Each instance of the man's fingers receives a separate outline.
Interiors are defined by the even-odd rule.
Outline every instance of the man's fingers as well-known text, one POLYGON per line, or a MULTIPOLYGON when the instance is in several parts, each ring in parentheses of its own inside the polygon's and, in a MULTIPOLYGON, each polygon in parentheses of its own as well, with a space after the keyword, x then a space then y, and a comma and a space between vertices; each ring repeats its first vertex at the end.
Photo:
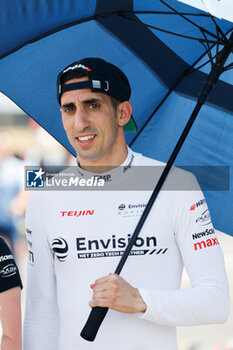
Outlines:
POLYGON ((90 307, 94 307, 96 306, 113 308, 116 303, 117 298, 115 295, 110 292, 105 292, 101 293, 96 293, 93 297, 89 303, 90 307))
POLYGON ((116 280, 118 276, 118 275, 112 273, 108 275, 100 278, 95 281, 96 282, 91 285, 96 285, 104 283, 112 280, 116 280))
POLYGON ((89 304, 92 307, 96 306, 111 307, 113 306, 118 296, 119 296, 117 283, 110 278, 111 279, 104 280, 106 279, 101 279, 105 281, 105 282, 98 283, 91 285, 93 290, 93 294, 92 299, 89 304))
POLYGON ((117 284, 118 286, 117 280, 117 276, 118 278, 120 277, 114 274, 112 274, 107 276, 106 276, 96 280, 94 284, 93 282, 90 286, 91 289, 93 289, 93 292, 102 291, 108 289, 117 289, 117 284))
POLYGON ((97 307, 108 307, 108 304, 106 300, 105 299, 101 299, 97 301, 95 301, 92 299, 89 303, 89 305, 91 308, 99 306, 97 307))
POLYGON ((91 308, 97 306, 102 307, 107 307, 116 311, 128 313, 145 312, 146 308, 146 305, 137 289, 132 286, 121 277, 115 274, 111 274, 96 280, 91 286, 93 293, 92 299, 89 304, 91 308))
POLYGON ((108 288, 109 290, 109 284, 107 283, 102 283, 100 284, 93 284, 91 287, 93 291, 93 293, 95 293, 107 290, 108 288))
POLYGON ((118 288, 116 284, 109 282, 111 283, 104 283, 106 284, 97 285, 93 287, 93 298, 97 298, 95 299, 102 298, 107 298, 111 297, 112 298, 116 297, 119 293, 118 292, 118 288))

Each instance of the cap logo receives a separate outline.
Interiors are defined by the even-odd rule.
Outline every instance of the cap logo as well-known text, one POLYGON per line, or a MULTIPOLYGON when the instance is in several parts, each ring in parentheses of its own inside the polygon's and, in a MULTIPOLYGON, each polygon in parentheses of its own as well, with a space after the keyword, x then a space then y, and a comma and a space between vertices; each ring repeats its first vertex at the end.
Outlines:
POLYGON ((71 70, 79 69, 80 68, 87 71, 91 71, 91 69, 82 64, 76 64, 73 66, 71 66, 67 68, 62 72, 65 73, 71 70))
POLYGON ((105 81, 101 83, 101 81, 97 80, 92 80, 92 84, 93 88, 97 89, 101 89, 101 88, 105 91, 109 91, 109 82, 105 80, 105 81), (105 82, 105 87, 102 87, 102 86, 105 82))

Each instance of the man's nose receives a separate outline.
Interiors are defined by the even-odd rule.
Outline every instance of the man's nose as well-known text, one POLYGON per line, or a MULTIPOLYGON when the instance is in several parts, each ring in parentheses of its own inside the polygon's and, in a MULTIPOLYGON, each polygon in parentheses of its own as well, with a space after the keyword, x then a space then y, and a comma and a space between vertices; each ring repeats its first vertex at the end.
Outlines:
POLYGON ((75 115, 75 119, 74 121, 75 125, 74 125, 76 130, 81 131, 87 127, 88 125, 89 127, 89 122, 87 117, 87 113, 81 107, 77 107, 76 110, 75 115))

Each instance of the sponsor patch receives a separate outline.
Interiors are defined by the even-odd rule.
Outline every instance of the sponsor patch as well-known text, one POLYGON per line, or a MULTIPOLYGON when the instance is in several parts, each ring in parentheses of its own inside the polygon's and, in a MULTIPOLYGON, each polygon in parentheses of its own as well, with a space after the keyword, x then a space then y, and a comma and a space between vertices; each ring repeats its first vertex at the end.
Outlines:
MULTIPOLYGON (((102 252, 84 253, 78 253, 78 257, 79 259, 90 258, 96 258, 111 257, 115 257, 122 256, 124 252, 125 251, 108 251, 106 252, 102 252)), ((131 250, 129 255, 132 256, 144 255, 161 254, 165 254, 168 249, 169 248, 164 248, 166 249, 155 249, 152 251, 148 250, 150 249, 144 250, 131 250)))
POLYGON ((16 274, 17 270, 17 268, 15 264, 12 263, 7 265, 1 270, 0 271, 0 276, 5 278, 10 277, 16 274))
POLYGON ((69 251, 68 245, 65 239, 64 239, 60 237, 58 238, 53 239, 51 246, 53 251, 55 255, 59 261, 63 262, 67 259, 68 253, 68 249, 69 251))
POLYGON ((211 219, 210 214, 208 209, 207 209, 200 215, 202 216, 197 217, 195 221, 196 223, 202 225, 200 226, 205 226, 210 224, 211 223, 211 219))
POLYGON ((217 245, 219 245, 219 243, 217 239, 218 238, 211 238, 213 239, 209 239, 205 241, 204 240, 200 242, 194 243, 194 247, 195 251, 204 249, 205 248, 217 245))
POLYGON ((193 240, 198 239, 205 236, 210 235, 215 233, 215 230, 212 228, 208 229, 204 230, 206 231, 196 233, 192 235, 193 240))
POLYGON ((28 261, 33 264, 34 262, 34 255, 33 251, 32 251, 28 249, 28 261))
POLYGON ((0 262, 1 262, 12 259, 13 261, 13 255, 11 254, 7 255, 0 256, 0 262))
POLYGON ((121 203, 118 207, 117 215, 123 217, 123 218, 130 217, 141 216, 147 204, 143 203, 127 204, 121 203))
POLYGON ((60 211, 61 216, 67 216, 71 217, 70 216, 74 217, 85 216, 92 215, 94 214, 94 210, 77 210, 79 211, 73 210, 75 211, 60 211))
POLYGON ((30 235, 32 235, 32 231, 27 228, 26 229, 26 233, 30 235))
MULTIPOLYGON (((76 238, 77 255, 79 259, 92 258, 117 257, 123 256, 124 250, 131 238, 130 234, 127 235, 127 237, 117 237, 114 233, 111 237, 104 239, 97 239, 89 240, 85 237, 80 237, 76 238)), ((129 255, 134 256, 142 255, 163 254, 167 252, 168 248, 157 248, 157 238, 154 236, 148 236, 146 237, 138 237, 129 255)))
POLYGON ((131 167, 135 156, 133 155, 131 155, 131 158, 129 162, 126 166, 124 166, 123 170, 124 174, 128 169, 132 168, 131 167))
POLYGON ((192 211, 193 211, 197 208, 201 206, 206 203, 206 201, 204 198, 195 203, 191 205, 189 210, 192 211))
POLYGON ((64 70, 63 69, 63 73, 65 73, 71 70, 71 71, 77 69, 82 69, 87 71, 91 71, 91 69, 82 64, 75 64, 74 66, 70 66, 64 70))

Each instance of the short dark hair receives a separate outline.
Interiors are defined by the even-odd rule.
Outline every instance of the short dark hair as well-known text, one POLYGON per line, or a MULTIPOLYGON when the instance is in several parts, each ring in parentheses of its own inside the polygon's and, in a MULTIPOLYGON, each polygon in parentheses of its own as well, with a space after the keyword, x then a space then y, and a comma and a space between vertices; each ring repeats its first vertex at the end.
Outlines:
MULTIPOLYGON (((73 79, 79 78, 88 77, 88 76, 85 72, 76 70, 77 71, 70 71, 63 75, 61 81, 61 83, 62 85, 67 83, 69 81, 73 79)), ((119 100, 112 96, 108 95, 110 97, 112 105, 115 111, 116 111, 118 106, 121 102, 119 100)))

